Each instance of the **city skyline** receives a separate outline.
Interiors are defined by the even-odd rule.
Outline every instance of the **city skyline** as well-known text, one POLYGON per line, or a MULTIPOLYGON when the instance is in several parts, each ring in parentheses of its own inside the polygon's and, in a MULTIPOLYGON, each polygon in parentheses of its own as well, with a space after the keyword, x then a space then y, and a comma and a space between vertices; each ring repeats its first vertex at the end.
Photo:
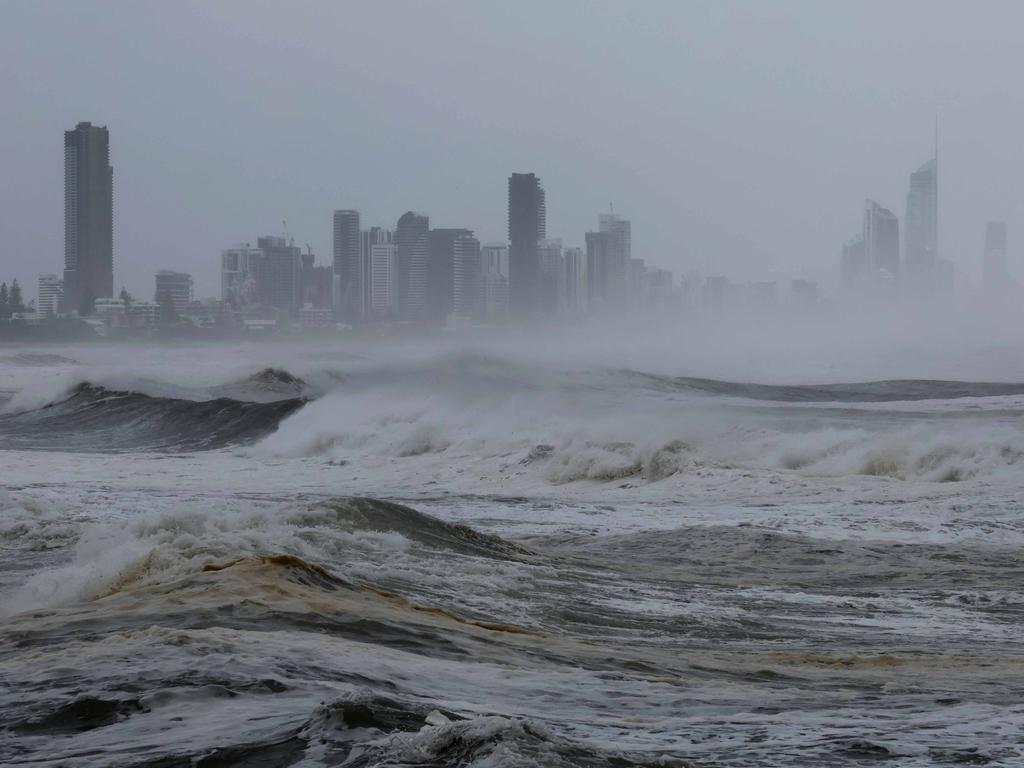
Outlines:
MULTIPOLYGON (((19 182, 0 199, 11 273, 26 284, 61 252, 59 162, 52 156, 54 133, 85 119, 109 127, 116 139, 118 284, 141 293, 161 267, 193 272, 198 296, 217 293, 217 273, 203 260, 248 232, 280 233, 281 220, 319 255, 331 252, 331 231, 322 224, 324 213, 353 206, 370 222, 389 223, 396 212, 429 205, 432 220, 472 227, 482 243, 504 239, 503 180, 512 169, 532 169, 555 191, 549 215, 566 247, 584 247, 575 235, 593 227, 592 216, 612 201, 635 222, 635 254, 671 269, 781 279, 795 274, 835 287, 835 252, 867 194, 902 216, 908 174, 929 160, 931 124, 938 111, 943 129, 944 187, 942 233, 943 253, 978 285, 981 279, 980 233, 988 220, 1005 220, 1010 232, 1024 231, 1024 201, 1012 185, 1024 170, 1015 146, 1024 124, 1004 62, 1016 56, 1007 27, 994 29, 979 15, 947 8, 928 14, 938 26, 928 40, 904 38, 923 5, 900 4, 883 30, 872 26, 873 61, 850 67, 849 44, 874 16, 868 9, 792 10, 721 5, 709 10, 659 14, 643 9, 624 22, 598 3, 588 14, 565 8, 546 12, 546 32, 511 20, 499 10, 452 5, 474 31, 459 50, 424 63, 417 82, 449 84, 436 102, 422 97, 403 74, 430 35, 401 37, 407 54, 361 67, 393 31, 385 33, 388 6, 325 9, 321 18, 300 10, 283 26, 281 11, 227 4, 218 9, 183 7, 160 12, 162 38, 155 35, 142 7, 118 6, 118 25, 133 25, 131 39, 118 35, 100 15, 73 8, 52 14, 45 2, 12 7, 2 49, 10 97, 10 144, 2 150, 5 170, 19 182), (236 51, 248 29, 275 55, 248 60, 245 71, 216 64, 236 51), (584 39, 617 41, 584 83, 572 74, 589 55, 579 43, 584 39), (342 50, 330 44, 328 30, 343 22, 374 31, 342 50), (950 54, 960 36, 984 35, 986 42, 966 64, 950 54), (744 44, 709 60, 727 26, 744 44), (538 117, 515 132, 499 117, 509 110, 538 117), (120 64, 129 46, 154 51, 127 70, 120 64), (511 42, 523 57, 486 57, 511 42), (285 29, 295 34, 260 38, 258 30, 285 29), (341 108, 361 93, 366 109, 341 108), (393 163, 402 170, 398 180, 379 170, 393 163), (637 119, 641 103, 653 105, 648 119, 637 119), (180 64, 153 74, 157 60, 180 64), (188 247, 169 233, 188 232, 188 247), (567 66, 551 66, 555 50, 567 66)), ((441 29, 445 20, 414 8, 410 24, 425 31, 441 29)), ((1020 257, 1011 236, 1008 269, 1020 275, 1020 257)))
MULTIPOLYGON (((687 299, 697 284, 701 308, 768 311, 778 305, 778 280, 732 282, 729 276, 687 272, 676 287, 671 270, 649 267, 643 258, 632 258, 632 222, 610 210, 598 216, 598 229, 584 232, 585 250, 563 247, 563 238, 547 238, 547 193, 538 174, 514 172, 507 178, 507 239, 505 260, 486 255, 472 228, 430 228, 428 215, 406 211, 392 230, 377 225, 363 230, 358 209, 337 209, 332 216, 333 247, 329 264, 317 267, 311 245, 302 253, 282 221, 283 236, 259 235, 255 249, 242 245, 220 252, 220 300, 238 314, 235 322, 303 317, 303 324, 323 325, 324 321, 358 324, 383 320, 401 320, 436 326, 494 321, 547 322, 557 317, 612 316, 648 308, 648 301, 686 313, 698 306, 687 299), (500 294, 494 292, 494 277, 504 281, 500 294)), ((843 246, 838 266, 841 296, 846 305, 887 303, 950 304, 954 295, 954 264, 939 251, 938 121, 934 156, 910 174, 902 233, 899 216, 870 198, 866 198, 861 232, 843 246)), ((91 314, 96 301, 104 301, 103 314, 128 315, 113 299, 113 176, 108 129, 83 121, 64 134, 65 194, 65 269, 63 282, 50 273, 38 275, 37 303, 44 317, 59 311, 91 314)), ((984 292, 1005 302, 1021 290, 1007 266, 1006 223, 988 222, 984 246, 983 283, 984 292)), ((192 314, 193 275, 163 268, 157 273, 153 307, 161 306, 164 321, 192 314)), ((816 305, 821 294, 817 282, 791 276, 791 296, 807 307, 816 305)), ((223 309, 206 308, 194 322, 223 325, 227 318, 223 309)))
MULTIPOLYGON (((934 156, 910 174, 902 233, 899 216, 867 197, 858 252, 856 239, 843 245, 838 272, 840 295, 861 292, 869 282, 878 296, 930 301, 937 292, 951 295, 955 268, 952 260, 940 258, 938 243, 938 121, 934 156), (883 245, 875 230, 883 226, 883 245)), ((113 198, 109 130, 84 121, 65 133, 65 271, 60 287, 65 311, 85 304, 76 280, 88 285, 88 302, 98 293, 113 297, 113 198), (77 269, 80 250, 83 269, 77 269)), ((516 280, 509 280, 509 302, 513 317, 539 312, 551 316, 567 309, 564 299, 541 298, 540 280, 559 283, 558 293, 565 293, 562 238, 546 240, 546 194, 539 175, 513 172, 508 178, 507 225, 510 272, 519 265, 525 292, 535 296, 516 311, 516 280), (557 243, 558 275, 552 275, 543 254, 545 243, 557 243)), ((395 242, 388 303, 401 312, 392 319, 436 320, 452 309, 453 266, 449 262, 443 275, 437 274, 438 256, 431 242, 444 232, 474 235, 471 229, 430 230, 428 216, 410 211, 400 218, 394 233, 402 233, 402 221, 413 217, 422 233, 414 256, 395 242)), ((333 212, 333 244, 329 266, 332 276, 328 292, 334 318, 351 323, 380 317, 380 290, 376 305, 371 301, 373 260, 357 210, 340 209, 333 212)), ((629 270, 635 266, 644 272, 643 259, 631 260, 631 222, 616 215, 610 203, 610 213, 600 213, 598 230, 584 232, 588 308, 625 309, 625 303, 615 298, 630 280, 629 270)), ((283 236, 267 235, 260 238, 269 249, 264 272, 274 263, 272 241, 285 250, 296 273, 282 295, 267 304, 295 312, 304 297, 298 274, 300 253, 282 221, 283 236)), ((1010 287, 1016 284, 1008 264, 1004 221, 999 270, 993 270, 988 233, 984 247, 982 287, 990 292, 994 274, 999 274, 1010 287)), ((482 311, 484 304, 483 268, 478 259, 473 268, 476 297, 469 303, 482 311)), ((51 292, 50 274, 38 274, 40 302, 51 292)), ((220 295, 225 299, 229 293, 222 263, 220 295)), ((392 231, 374 225, 371 231, 386 231, 389 243, 392 231)), ((818 282, 790 277, 794 281, 818 286, 818 282)), ((310 269, 315 255, 307 244, 310 269)), ((468 306, 464 295, 460 306, 468 306)))

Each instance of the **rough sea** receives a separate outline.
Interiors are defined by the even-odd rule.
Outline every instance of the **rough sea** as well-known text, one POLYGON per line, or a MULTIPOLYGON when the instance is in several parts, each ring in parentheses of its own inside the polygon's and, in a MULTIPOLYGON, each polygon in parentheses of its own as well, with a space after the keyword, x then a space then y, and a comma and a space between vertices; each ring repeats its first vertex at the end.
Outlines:
POLYGON ((979 354, 962 366, 895 357, 862 365, 839 359, 822 368, 777 365, 726 376, 680 353, 650 362, 481 344, 140 346, 0 347, 0 764, 7 766, 474 766, 1023 766, 1024 760, 1024 382, 1019 362, 979 354))

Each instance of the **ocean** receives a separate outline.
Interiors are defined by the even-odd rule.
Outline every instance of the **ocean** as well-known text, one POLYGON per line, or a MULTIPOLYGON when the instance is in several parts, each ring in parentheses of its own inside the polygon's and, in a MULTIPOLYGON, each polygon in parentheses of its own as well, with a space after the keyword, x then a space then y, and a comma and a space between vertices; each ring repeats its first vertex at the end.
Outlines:
POLYGON ((0 348, 0 764, 14 766, 602 766, 1024 766, 1024 419, 1024 371, 1004 350, 811 356, 799 361, 748 350, 716 367, 713 353, 635 344, 622 354, 479 341, 390 344, 74 345, 0 348))

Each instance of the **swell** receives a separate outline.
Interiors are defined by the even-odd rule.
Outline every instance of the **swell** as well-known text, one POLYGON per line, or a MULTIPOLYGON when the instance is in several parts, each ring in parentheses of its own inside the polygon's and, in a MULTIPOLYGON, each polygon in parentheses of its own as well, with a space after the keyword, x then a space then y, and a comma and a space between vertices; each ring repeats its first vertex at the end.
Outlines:
MULTIPOLYGON (((54 568, 40 570, 1 602, 0 616, 37 608, 79 605, 142 588, 174 593, 199 574, 261 572, 269 584, 284 579, 321 591, 333 592, 370 583, 380 597, 393 598, 396 592, 426 587, 410 564, 429 559, 446 571, 456 560, 486 562, 485 574, 502 565, 537 561, 540 556, 508 540, 436 518, 402 505, 370 498, 339 498, 309 506, 272 505, 262 508, 252 505, 208 511, 183 510, 139 517, 129 521, 86 523, 59 540, 69 559, 54 568), (350 572, 352 563, 372 563, 371 570, 350 572)), ((0 498, 0 512, 16 520, 2 543, 10 547, 49 533, 50 526, 29 510, 7 505, 0 498)))
POLYGON ((308 401, 302 396, 268 402, 250 402, 224 397, 198 401, 178 398, 153 396, 137 392, 111 390, 85 382, 74 388, 66 398, 30 411, 0 415, 0 437, 8 449, 113 452, 142 450, 159 451, 188 451, 209 450, 256 441, 272 432, 284 418, 301 408, 308 401))
POLYGON ((778 385, 731 382, 712 379, 686 377, 664 378, 655 376, 650 378, 710 394, 780 402, 807 402, 811 403, 834 402, 864 403, 955 399, 971 397, 992 397, 1024 394, 1024 383, 973 382, 942 380, 888 380, 854 383, 799 385, 778 385))

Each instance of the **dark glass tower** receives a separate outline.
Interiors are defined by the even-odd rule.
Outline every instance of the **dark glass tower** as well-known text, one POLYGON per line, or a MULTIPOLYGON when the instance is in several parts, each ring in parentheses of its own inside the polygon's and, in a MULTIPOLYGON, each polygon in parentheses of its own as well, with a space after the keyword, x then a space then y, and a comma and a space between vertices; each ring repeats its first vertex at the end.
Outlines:
POLYGON ((109 129, 83 122, 64 134, 65 180, 65 266, 64 279, 65 305, 68 310, 90 313, 95 299, 113 297, 113 215, 112 170, 109 161, 109 129))
POLYGON ((428 236, 427 296, 425 316, 430 320, 443 322, 447 316, 454 311, 454 301, 457 241, 461 238, 472 238, 473 232, 467 229, 457 228, 430 229, 428 236))
POLYGON ((904 247, 908 287, 913 293, 926 294, 931 290, 936 266, 938 247, 938 164, 936 156, 911 174, 906 206, 905 233, 904 247))
POLYGON ((534 173, 524 174, 513 173, 508 180, 508 228, 510 248, 509 253, 509 305, 513 316, 523 319, 535 316, 540 300, 541 275, 538 242, 546 238, 546 211, 545 192, 538 177, 534 173))
POLYGON ((352 320, 358 319, 364 299, 360 294, 363 282, 362 275, 360 228, 360 216, 357 210, 335 210, 333 216, 333 300, 335 316, 339 319, 352 320))
POLYGON ((399 318, 419 320, 423 319, 427 310, 428 244, 429 218, 425 215, 409 211, 402 215, 398 221, 394 235, 394 241, 396 249, 396 307, 399 318))

